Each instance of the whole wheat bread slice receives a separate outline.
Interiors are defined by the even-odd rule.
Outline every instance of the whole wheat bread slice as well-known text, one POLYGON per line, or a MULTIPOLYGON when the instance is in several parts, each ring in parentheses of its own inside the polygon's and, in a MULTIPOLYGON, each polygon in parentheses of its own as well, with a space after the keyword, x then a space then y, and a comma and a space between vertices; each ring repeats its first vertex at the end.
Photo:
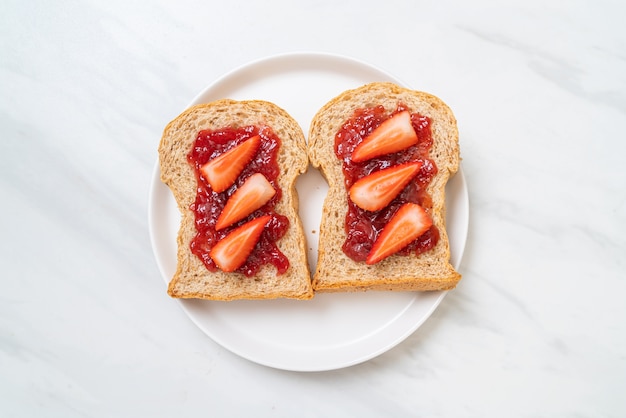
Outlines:
POLYGON ((311 124, 308 141, 308 154, 312 165, 319 168, 329 184, 329 190, 325 200, 320 229, 318 261, 313 280, 313 287, 316 292, 371 290, 392 290, 423 291, 453 289, 461 277, 449 262, 450 254, 448 237, 445 228, 445 187, 449 177, 458 170, 460 156, 456 119, 448 106, 435 96, 403 88, 390 83, 373 83, 343 93, 329 102, 317 112, 311 124), (351 117, 356 109, 384 105, 386 112, 393 112, 400 101, 412 111, 430 118, 433 142, 429 157, 434 160, 438 168, 438 173, 427 188, 433 202, 431 213, 434 225, 439 229, 440 239, 433 249, 420 255, 394 255, 374 265, 354 261, 343 253, 342 246, 347 236, 344 229, 348 195, 345 188, 341 162, 334 153, 335 135, 343 124, 351 117))
POLYGON ((298 212, 298 198, 295 187, 295 181, 298 175, 305 172, 308 166, 305 138, 301 128, 288 113, 274 104, 263 101, 237 101, 225 99, 206 104, 196 105, 186 110, 166 126, 159 147, 161 180, 171 189, 181 214, 181 221, 177 239, 177 267, 168 287, 169 295, 176 298, 195 298, 217 300, 290 298, 295 299, 310 299, 313 295, 307 260, 305 238, 298 212), (210 272, 199 258, 190 251, 190 242, 196 234, 194 215, 190 208, 196 197, 197 182, 193 168, 186 159, 199 131, 242 127, 251 125, 265 125, 270 127, 281 140, 281 146, 278 154, 279 174, 278 183, 283 192, 281 199, 274 208, 276 212, 289 218, 290 225, 285 235, 277 242, 277 246, 289 260, 290 266, 284 274, 276 274, 276 267, 265 265, 255 276, 249 277, 239 273, 210 272))

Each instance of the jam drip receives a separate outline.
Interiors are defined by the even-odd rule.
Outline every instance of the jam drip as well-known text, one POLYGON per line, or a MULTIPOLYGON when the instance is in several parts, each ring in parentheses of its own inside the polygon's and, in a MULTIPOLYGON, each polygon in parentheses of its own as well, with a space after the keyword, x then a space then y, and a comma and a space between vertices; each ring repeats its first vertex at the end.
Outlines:
POLYGON ((278 275, 283 273, 289 268, 289 260, 277 247, 276 242, 283 237, 289 226, 289 218, 274 212, 274 207, 281 200, 282 192, 277 181, 279 170, 277 159, 280 144, 280 140, 268 126, 248 126, 239 129, 229 128, 218 130, 204 130, 199 132, 187 159, 194 169, 198 185, 196 199, 190 208, 194 213, 197 233, 190 243, 191 252, 201 259, 208 270, 213 272, 219 270, 209 254, 214 245, 234 229, 252 219, 267 214, 271 215, 271 220, 265 228, 256 246, 243 265, 236 271, 249 277, 255 275, 264 264, 275 265, 278 275), (199 169, 206 163, 255 135, 261 136, 261 144, 252 160, 244 169, 232 186, 223 192, 217 194, 201 175, 199 169), (251 175, 257 173, 262 173, 277 191, 270 201, 247 217, 222 230, 215 231, 216 222, 228 199, 251 175))
MULTIPOLYGON (((347 198, 348 208, 345 221, 345 229, 347 236, 342 248, 345 254, 352 259, 359 262, 365 261, 379 234, 401 205, 408 202, 417 203, 429 213, 432 207, 432 201, 425 189, 438 171, 435 162, 429 158, 429 151, 432 145, 432 138, 429 118, 416 113, 411 113, 411 121, 418 138, 418 143, 400 152, 385 155, 362 162, 356 163, 352 161, 351 156, 354 149, 365 137, 386 120, 398 113, 409 109, 400 102, 395 111, 387 115, 383 106, 378 106, 356 110, 352 117, 340 128, 335 137, 335 154, 342 162, 342 168, 345 180, 346 191, 357 181, 373 172, 403 163, 419 161, 423 163, 417 175, 389 205, 379 211, 370 212, 360 208, 347 198)), ((430 229, 398 253, 402 255, 419 254, 431 249, 437 244, 439 237, 439 230, 433 225, 430 229)))

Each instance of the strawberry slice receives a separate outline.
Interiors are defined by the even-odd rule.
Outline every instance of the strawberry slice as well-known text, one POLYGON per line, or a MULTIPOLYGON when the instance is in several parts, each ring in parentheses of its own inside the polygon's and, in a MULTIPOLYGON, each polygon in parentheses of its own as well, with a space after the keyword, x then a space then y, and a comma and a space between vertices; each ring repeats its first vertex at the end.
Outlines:
POLYGON ((404 203, 388 222, 375 242, 366 260, 366 264, 370 265, 376 263, 401 250, 428 230, 432 224, 432 220, 420 205, 413 203, 404 203))
POLYGON ((351 156, 352 162, 362 162, 378 156, 396 152, 403 150, 417 143, 418 139, 417 135, 412 125, 409 111, 402 111, 389 118, 376 128, 357 145, 351 156))
POLYGON ((266 225, 271 219, 270 214, 254 219, 242 225, 231 232, 216 244, 210 251, 210 257, 221 270, 225 272, 230 272, 234 271, 243 265, 258 241, 266 225))
POLYGON ((276 193, 275 189, 262 173, 255 173, 246 180, 235 192, 228 200, 223 210, 219 216, 215 228, 217 230, 221 230, 244 218, 267 203, 276 193))
POLYGON ((236 180, 239 175, 255 154, 260 145, 261 141, 260 137, 256 135, 239 144, 235 147, 204 164, 200 169, 201 174, 207 181, 215 192, 219 193, 224 191, 230 187, 236 180))
POLYGON ((349 191, 349 195, 351 199, 356 205, 365 210, 372 211, 380 210, 389 204, 405 187, 417 174, 422 165, 421 161, 397 165, 386 169, 377 171, 367 176, 362 178, 353 184, 349 191))

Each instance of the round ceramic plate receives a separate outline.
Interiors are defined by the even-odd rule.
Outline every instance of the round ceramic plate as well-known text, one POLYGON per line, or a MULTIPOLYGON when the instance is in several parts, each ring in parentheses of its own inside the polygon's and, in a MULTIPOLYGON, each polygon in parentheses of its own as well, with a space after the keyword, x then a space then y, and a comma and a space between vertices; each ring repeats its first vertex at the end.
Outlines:
MULTIPOLYGON (((403 341, 428 318, 444 297, 446 292, 367 292, 357 293, 318 294, 310 301, 281 300, 220 302, 199 300, 177 300, 192 321, 221 346, 253 362, 280 369, 299 371, 321 371, 341 368, 361 363, 385 352, 403 341)), ((389 81, 404 85, 400 80, 370 65, 344 57, 322 54, 301 53, 276 56, 251 63, 235 70, 216 81, 195 98, 190 105, 226 98, 241 100, 257 99, 271 101, 288 111, 299 123, 306 134, 311 119, 320 107, 343 91, 374 81, 389 81)), ((168 283, 176 268, 176 239, 180 216, 171 192, 159 179, 160 173, 157 161, 152 180, 149 207, 149 223, 153 248, 163 278, 168 283)), ((311 167, 296 183, 300 201, 300 214, 308 240, 309 260, 313 272, 317 257, 317 242, 323 202, 328 187, 320 173, 311 167)), ((446 188, 447 226, 450 242, 452 264, 458 269, 466 241, 469 213, 467 189, 462 169, 449 182, 446 188)))

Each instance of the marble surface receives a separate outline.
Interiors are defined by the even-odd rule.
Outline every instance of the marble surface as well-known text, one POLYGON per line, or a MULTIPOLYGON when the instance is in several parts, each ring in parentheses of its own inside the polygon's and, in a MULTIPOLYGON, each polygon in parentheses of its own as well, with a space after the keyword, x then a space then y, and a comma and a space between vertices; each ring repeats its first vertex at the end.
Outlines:
POLYGON ((1 275, 0 310, 0 417, 340 416, 615 417, 626 416, 626 194, 626 28, 626 5, 617 1, 512 1, 506 7, 490 1, 461 2, 359 1, 247 2, 7 1, 0 4, 0 187, 1 275), (464 278, 423 325, 395 348, 363 364, 334 371, 301 374, 269 368, 238 357, 211 340, 191 322, 177 303, 168 297, 151 248, 147 219, 149 186, 161 130, 208 84, 232 69, 256 59, 299 50, 347 55, 383 68, 415 88, 435 93, 451 106, 459 120, 463 166, 470 190, 470 228, 461 270, 464 278))

